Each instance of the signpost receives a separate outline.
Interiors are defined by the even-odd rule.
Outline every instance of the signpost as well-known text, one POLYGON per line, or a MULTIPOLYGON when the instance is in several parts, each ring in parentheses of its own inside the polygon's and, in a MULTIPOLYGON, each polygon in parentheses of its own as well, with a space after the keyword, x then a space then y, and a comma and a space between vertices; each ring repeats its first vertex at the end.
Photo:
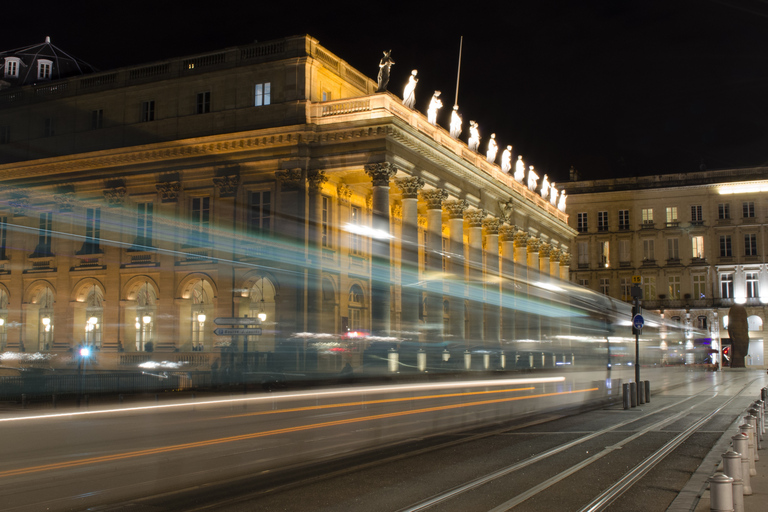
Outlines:
POLYGON ((220 328, 214 329, 213 333, 218 336, 256 335, 261 335, 263 330, 259 327, 248 327, 246 328, 220 328))
POLYGON ((213 322, 217 325, 261 325, 261 321, 257 318, 242 317, 238 318, 225 318, 215 318, 213 322))
POLYGON ((632 281, 633 285, 631 291, 631 295, 633 299, 632 321, 633 329, 636 339, 635 362, 635 378, 637 389, 638 404, 640 402, 639 398, 641 395, 640 387, 641 385, 640 377, 639 350, 639 336, 642 332, 642 328, 644 324, 644 320, 641 314, 642 312, 640 302, 643 295, 640 285, 642 280, 640 275, 632 276, 632 281))

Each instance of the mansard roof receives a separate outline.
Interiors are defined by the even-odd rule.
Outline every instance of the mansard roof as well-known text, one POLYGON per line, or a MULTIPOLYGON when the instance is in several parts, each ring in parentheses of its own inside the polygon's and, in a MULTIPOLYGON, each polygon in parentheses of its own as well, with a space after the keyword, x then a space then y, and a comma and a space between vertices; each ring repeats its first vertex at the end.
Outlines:
POLYGON ((70 55, 51 43, 50 37, 46 37, 45 42, 6 51, 0 51, 0 56, 3 73, 2 81, 6 82, 7 86, 16 86, 27 85, 44 81, 50 81, 95 72, 96 68, 85 62, 70 55), (48 60, 52 62, 50 77, 42 79, 38 77, 38 67, 37 62, 42 59, 48 60), (8 58, 19 58, 20 67, 16 76, 7 76, 5 64, 8 58))

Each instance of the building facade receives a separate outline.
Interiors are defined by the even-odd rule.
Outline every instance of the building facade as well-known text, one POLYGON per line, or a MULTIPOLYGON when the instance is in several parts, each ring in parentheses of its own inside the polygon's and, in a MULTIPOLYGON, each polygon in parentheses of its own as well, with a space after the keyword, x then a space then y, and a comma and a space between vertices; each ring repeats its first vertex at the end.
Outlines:
POLYGON ((498 347, 519 335, 499 299, 506 287, 499 273, 567 278, 571 230, 566 214, 441 128, 388 92, 376 93, 376 84, 306 35, 43 83, 5 87, 0 96, 0 340, 5 351, 65 355, 81 343, 97 347, 101 366, 121 366, 157 356, 211 367, 225 350, 247 351, 265 359, 282 352, 281 367, 290 369, 339 368, 341 357, 324 363, 317 353, 342 353, 344 359, 359 364, 367 343, 374 339, 498 347), (226 318, 252 318, 264 315, 260 335, 222 335, 226 318), (352 333, 373 334, 362 343, 349 345, 352 333))
POLYGON ((570 225, 579 232, 572 246, 574 260, 571 270, 571 280, 607 295, 631 302, 632 276, 640 276, 644 308, 659 312, 692 328, 709 331, 714 342, 729 344, 727 326, 729 308, 734 304, 743 304, 747 308, 750 334, 748 365, 765 367, 763 343, 768 300, 768 279, 766 230, 768 226, 767 168, 752 168, 618 179, 570 182, 565 185, 569 198, 570 225))

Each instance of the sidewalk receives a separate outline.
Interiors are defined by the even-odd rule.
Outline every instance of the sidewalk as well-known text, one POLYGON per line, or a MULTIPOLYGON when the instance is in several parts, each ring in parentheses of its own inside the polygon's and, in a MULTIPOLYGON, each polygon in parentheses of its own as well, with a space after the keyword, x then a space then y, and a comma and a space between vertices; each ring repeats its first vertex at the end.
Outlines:
MULTIPOLYGON (((700 466, 680 493, 667 510, 667 512, 710 512, 710 493, 708 483, 709 478, 721 470, 722 455, 731 449, 731 437, 740 432, 738 427, 743 423, 744 412, 730 426, 702 462, 700 466)), ((768 508, 768 448, 768 427, 758 455, 760 459, 755 462, 757 475, 751 476, 752 495, 744 496, 744 512, 765 512, 768 508)), ((759 399, 759 391, 751 394, 754 400, 759 399)))

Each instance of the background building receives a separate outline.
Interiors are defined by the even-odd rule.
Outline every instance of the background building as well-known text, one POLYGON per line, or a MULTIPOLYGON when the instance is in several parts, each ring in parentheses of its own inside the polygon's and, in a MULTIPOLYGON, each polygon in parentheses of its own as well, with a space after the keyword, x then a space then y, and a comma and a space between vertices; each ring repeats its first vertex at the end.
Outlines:
MULTIPOLYGON (((377 85, 306 35, 132 67, 30 84, 11 84, 0 92, 0 309, 3 348, 13 351, 67 353, 82 342, 98 347, 100 365, 126 365, 151 358, 150 349, 168 359, 208 366, 217 364, 221 350, 248 354, 257 363, 292 369, 339 369, 344 359, 360 365, 371 338, 355 343, 347 338, 354 332, 372 333, 380 340, 493 348, 542 333, 539 322, 516 322, 502 305, 500 271, 520 277, 567 278, 569 243, 575 232, 568 226, 566 214, 514 179, 390 93, 375 93, 377 85), (260 336, 217 336, 215 318, 253 317, 266 313, 260 336)), ((6 63, 17 57, 6 51, 6 63)))
POLYGON ((572 246, 574 258, 570 276, 573 281, 616 298, 629 301, 633 275, 641 276, 644 308, 657 311, 690 327, 708 330, 714 340, 727 339, 728 310, 734 303, 746 305, 749 317, 750 343, 747 365, 764 366, 764 324, 768 299, 768 271, 766 267, 768 210, 766 168, 751 168, 592 181, 572 181, 567 183, 569 224, 579 232, 572 246))

